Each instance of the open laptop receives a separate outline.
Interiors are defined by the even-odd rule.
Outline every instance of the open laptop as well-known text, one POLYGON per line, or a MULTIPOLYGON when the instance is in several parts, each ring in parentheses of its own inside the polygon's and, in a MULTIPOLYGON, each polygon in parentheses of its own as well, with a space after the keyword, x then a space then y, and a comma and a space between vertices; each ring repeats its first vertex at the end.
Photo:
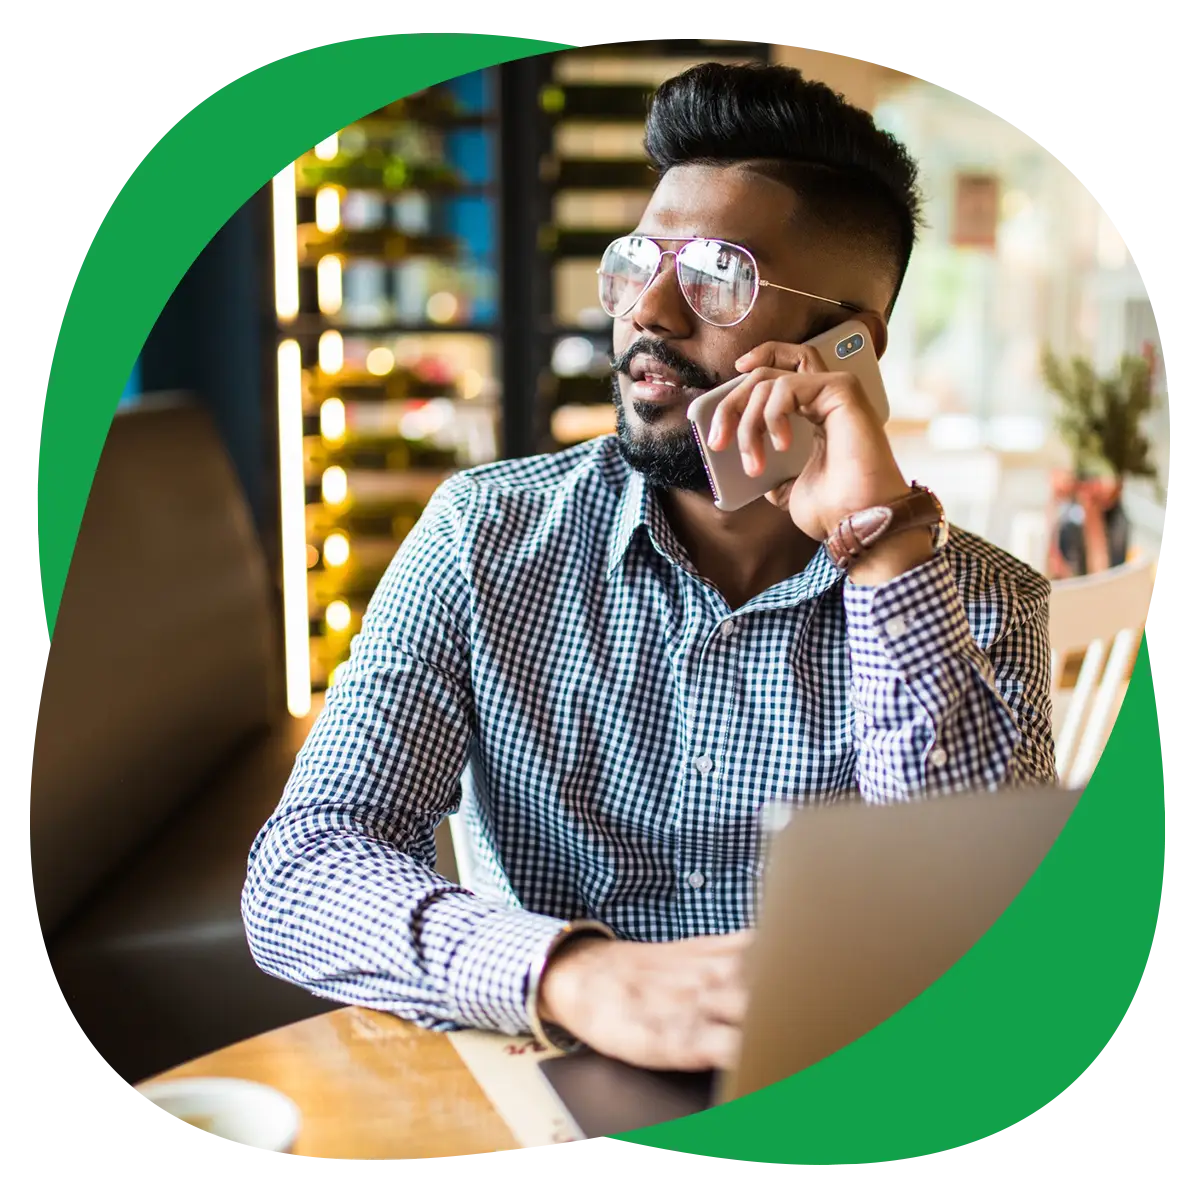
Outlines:
POLYGON ((1081 791, 1037 787, 991 793, 963 793, 886 806, 852 802, 796 809, 770 842, 758 937, 748 958, 749 1003, 739 1061, 731 1071, 720 1073, 664 1073, 633 1067, 588 1050, 542 1061, 539 1068, 583 1137, 611 1136, 691 1114, 754 1091, 802 1071, 872 1030, 928 988, 972 947, 1017 896, 1044 858, 1074 810, 1081 791))

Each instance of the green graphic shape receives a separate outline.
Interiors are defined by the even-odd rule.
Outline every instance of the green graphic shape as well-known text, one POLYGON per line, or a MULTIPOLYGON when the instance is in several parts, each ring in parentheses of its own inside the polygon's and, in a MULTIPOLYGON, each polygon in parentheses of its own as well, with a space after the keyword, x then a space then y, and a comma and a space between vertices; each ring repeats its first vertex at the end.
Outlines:
MULTIPOLYGON (((984 1137, 1022 1120, 1066 1089, 1084 1072, 1118 1027, 1138 986, 1152 942, 1161 891, 1164 842, 1164 800, 1160 744, 1148 651, 1144 641, 1115 730, 1079 808, 1042 867, 1003 917, 967 956, 922 996, 871 1033, 803 1074, 722 1108, 626 1136, 627 1141, 703 1155, 789 1163, 872 1162, 928 1154, 984 1137)), ((325 136, 403 94, 500 62, 562 48, 562 44, 478 35, 394 35, 333 44, 274 62, 229 84, 189 113, 147 155, 112 205, 85 258, 65 313, 48 384, 40 452, 38 507, 40 565, 46 618, 51 634, 95 467, 122 387, 154 321, 190 264, 230 215, 277 172, 325 136)))

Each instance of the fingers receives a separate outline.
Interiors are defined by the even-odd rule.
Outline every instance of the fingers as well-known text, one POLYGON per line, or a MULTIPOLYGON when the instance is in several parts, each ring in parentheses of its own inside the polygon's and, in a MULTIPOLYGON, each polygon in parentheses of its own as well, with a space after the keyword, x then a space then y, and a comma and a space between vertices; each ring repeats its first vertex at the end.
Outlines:
POLYGON ((774 385, 763 411, 763 417, 767 434, 777 452, 784 452, 791 447, 793 430, 790 417, 799 409, 791 390, 782 377, 774 385))
POLYGON ((709 1069, 730 1070, 736 1066, 739 1058, 742 1035, 740 1029, 729 1024, 710 1023, 702 1027, 694 1049, 694 1060, 698 1064, 690 1069, 703 1070, 709 1069))
POLYGON ((774 341, 761 344, 737 360, 734 365, 739 372, 748 373, 760 368, 767 368, 789 371, 805 370, 811 372, 822 372, 826 369, 818 351, 810 345, 774 341))
POLYGON ((698 937, 662 944, 615 943, 622 949, 618 959, 593 981, 593 995, 577 1027, 566 1026, 600 1052, 646 1068, 680 1070, 726 1069, 735 1065, 740 1047, 740 1028, 748 1008, 748 995, 744 980, 743 957, 755 937, 752 929, 732 934, 698 937))
POLYGON ((700 995, 698 1002, 700 1013, 709 1020, 740 1027, 746 1015, 749 1001, 748 993, 740 981, 719 987, 705 989, 700 995))
POLYGON ((741 1030, 733 1025, 697 1017, 691 1020, 678 1019, 652 1032, 641 1028, 620 1044, 606 1048, 603 1052, 627 1062, 654 1070, 688 1071, 727 1070, 736 1066, 741 1044, 741 1030))
MULTIPOLYGON (((845 404, 859 402, 860 385, 854 375, 809 369, 788 371, 761 366, 747 374, 743 382, 723 399, 714 412, 707 437, 709 448, 719 452, 736 443, 747 474, 756 477, 764 469, 767 437, 777 452, 784 452, 791 446, 793 433, 790 417, 799 413, 819 426, 834 411, 845 404)), ((815 355, 806 349, 805 362, 815 362, 815 355)))
POLYGON ((764 427, 763 412, 777 385, 782 384, 786 377, 781 376, 777 379, 765 379, 755 384, 751 391, 737 427, 737 440, 744 470, 752 477, 761 473, 765 466, 763 439, 764 427))
POLYGON ((723 450, 729 445, 740 423, 742 415, 754 389, 766 376, 765 371, 757 371, 747 375, 746 379, 720 402, 714 412, 708 432, 707 439, 709 447, 715 451, 723 450))
MULTIPOLYGON (((778 434, 781 428, 778 418, 788 411, 796 412, 820 390, 820 381, 813 377, 763 367, 747 375, 743 382, 721 401, 714 413, 707 437, 708 446, 715 451, 723 450, 732 444, 736 436, 747 473, 758 474, 763 464, 764 440, 768 432, 764 411, 773 394, 778 396, 774 412, 777 419, 774 433, 778 434)), ((775 443, 777 449, 785 449, 790 443, 790 427, 782 431, 783 444, 775 443)))

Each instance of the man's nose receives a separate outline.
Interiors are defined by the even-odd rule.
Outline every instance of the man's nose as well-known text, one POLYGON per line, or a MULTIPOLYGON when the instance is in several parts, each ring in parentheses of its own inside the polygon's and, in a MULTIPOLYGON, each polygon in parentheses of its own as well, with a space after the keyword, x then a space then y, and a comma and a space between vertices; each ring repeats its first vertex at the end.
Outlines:
POLYGON ((691 326, 691 313, 678 285, 674 251, 664 251, 660 260, 656 276, 639 299, 630 316, 636 328, 660 337, 677 338, 688 336, 691 326))

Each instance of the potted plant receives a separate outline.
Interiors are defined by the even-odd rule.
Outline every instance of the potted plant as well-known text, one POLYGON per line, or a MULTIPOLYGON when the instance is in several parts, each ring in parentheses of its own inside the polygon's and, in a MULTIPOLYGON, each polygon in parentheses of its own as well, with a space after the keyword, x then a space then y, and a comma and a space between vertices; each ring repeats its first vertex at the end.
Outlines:
POLYGON ((1077 356, 1063 363, 1047 349, 1042 355, 1042 374, 1049 389, 1059 398, 1056 427, 1073 460, 1071 470, 1057 472, 1053 481, 1049 573, 1053 579, 1091 573, 1124 563, 1128 558, 1130 525, 1121 503, 1124 481, 1135 476, 1159 481, 1157 468, 1151 457, 1149 442, 1141 427, 1143 420, 1156 406, 1151 365, 1145 356, 1123 355, 1113 375, 1101 376, 1087 359, 1077 356))

